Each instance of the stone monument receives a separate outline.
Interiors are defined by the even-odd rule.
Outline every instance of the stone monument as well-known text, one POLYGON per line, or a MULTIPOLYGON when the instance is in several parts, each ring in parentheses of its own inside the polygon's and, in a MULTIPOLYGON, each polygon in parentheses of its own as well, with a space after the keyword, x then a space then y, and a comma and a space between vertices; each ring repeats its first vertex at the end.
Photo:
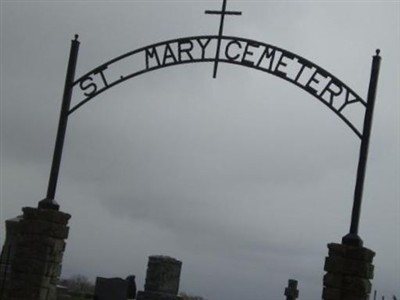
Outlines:
POLYGON ((128 282, 128 286, 127 297, 129 299, 136 299, 136 295, 137 289, 136 285, 135 276, 133 275, 129 275, 128 277, 127 275, 126 281, 128 282))
POLYGON ((109 278, 97 277, 95 284, 95 293, 94 300, 127 300, 128 285, 128 281, 121 278, 109 278))
POLYGON ((181 300, 182 298, 178 296, 180 277, 182 262, 173 258, 166 256, 150 256, 147 269, 145 286, 144 291, 138 291, 137 300, 181 300))
POLYGON ((298 282, 297 280, 289 279, 288 282, 288 286, 285 290, 285 291, 284 295, 286 296, 286 300, 295 300, 297 299, 299 295, 299 291, 297 288, 298 282))

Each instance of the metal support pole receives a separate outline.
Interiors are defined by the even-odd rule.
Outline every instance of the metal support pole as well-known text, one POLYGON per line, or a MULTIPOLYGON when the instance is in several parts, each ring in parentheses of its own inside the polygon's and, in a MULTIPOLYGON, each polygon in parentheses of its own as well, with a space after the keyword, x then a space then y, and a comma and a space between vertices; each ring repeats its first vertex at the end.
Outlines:
POLYGON ((359 164, 358 162, 357 176, 355 189, 353 206, 351 219, 350 232, 342 238, 342 243, 346 245, 362 247, 363 243, 362 239, 358 236, 358 232, 361 208, 364 183, 370 138, 376 94, 381 58, 379 54, 380 50, 378 49, 373 57, 370 80, 369 88, 368 92, 367 105, 364 120, 363 131, 360 149, 359 164))
POLYGON ((68 119, 68 115, 72 95, 73 85, 77 60, 79 47, 78 35, 75 35, 75 39, 71 41, 70 55, 67 70, 62 103, 57 134, 49 180, 47 194, 46 198, 40 201, 37 208, 58 210, 60 205, 54 200, 61 160, 64 142, 68 119))

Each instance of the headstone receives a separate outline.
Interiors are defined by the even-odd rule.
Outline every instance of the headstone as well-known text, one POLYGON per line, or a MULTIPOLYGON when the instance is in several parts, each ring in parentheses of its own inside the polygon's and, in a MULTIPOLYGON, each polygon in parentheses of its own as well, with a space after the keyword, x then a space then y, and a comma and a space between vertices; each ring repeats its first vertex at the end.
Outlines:
POLYGON ((128 281, 128 285, 127 298, 130 299, 136 299, 136 294, 137 290, 136 286, 135 277, 134 275, 129 275, 126 279, 127 283, 128 281))
POLYGON ((95 285, 95 293, 94 300, 127 300, 128 281, 121 278, 109 278, 97 277, 95 285))
POLYGON ((289 279, 288 284, 288 286, 285 290, 285 291, 284 295, 286 296, 286 300, 294 300, 298 298, 299 294, 299 292, 297 288, 298 283, 297 280, 289 279))
POLYGON ((179 287, 180 276, 181 268, 182 263, 179 261, 173 258, 165 256, 151 256, 149 258, 147 271, 146 276, 145 291, 150 291, 176 295, 178 293, 179 287))
POLYGON ((182 262, 173 258, 165 256, 150 256, 149 258, 147 271, 146 275, 145 290, 138 293, 137 300, 179 300, 183 298, 177 296, 179 289, 179 285, 182 262))

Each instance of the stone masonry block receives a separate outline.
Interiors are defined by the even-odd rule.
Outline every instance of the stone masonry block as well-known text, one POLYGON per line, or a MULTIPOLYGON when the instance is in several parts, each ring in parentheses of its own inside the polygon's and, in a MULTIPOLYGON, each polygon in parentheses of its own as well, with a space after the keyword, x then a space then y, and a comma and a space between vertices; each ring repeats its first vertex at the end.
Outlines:
POLYGON ((343 295, 341 299, 339 300, 365 300, 369 299, 368 296, 364 296, 350 295, 343 295))
POLYGON ((327 246, 329 250, 329 256, 338 256, 345 257, 346 251, 346 249, 344 245, 336 243, 329 243, 327 246))
POLYGON ((15 281, 23 282, 25 284, 23 285, 32 286, 46 286, 50 284, 53 278, 44 276, 38 276, 37 274, 19 273, 15 273, 15 275, 13 275, 13 279, 15 279, 15 281))
POLYGON ((71 215, 63 212, 52 210, 40 209, 28 207, 25 207, 22 209, 24 213, 24 219, 29 220, 42 220, 63 225, 66 225, 71 217, 71 215))
POLYGON ((324 287, 323 289, 322 298, 325 300, 342 300, 341 297, 341 290, 336 288, 332 288, 324 287))
POLYGON ((21 233, 24 235, 37 235, 57 238, 60 239, 65 239, 68 237, 69 227, 62 225, 54 223, 38 220, 23 220, 21 226, 21 233))
POLYGON ((370 279, 372 279, 374 275, 374 267, 371 263, 367 263, 348 259, 348 260, 345 261, 343 268, 343 274, 370 279))
POLYGON ((44 265, 46 264, 41 261, 37 260, 28 258, 18 258, 13 262, 12 269, 12 278, 14 274, 24 273, 31 274, 44 275, 45 273, 46 266, 44 265))
POLYGON ((40 291, 37 287, 28 285, 25 285, 23 290, 20 287, 22 283, 20 283, 17 285, 10 285, 7 290, 6 297, 7 300, 22 300, 39 299, 40 291))
POLYGON ((39 300, 49 300, 56 299, 57 294, 56 287, 54 286, 46 286, 48 287, 43 287, 40 289, 39 300))
POLYGON ((336 273, 349 275, 361 277, 369 279, 373 278, 374 267, 372 264, 360 261, 353 260, 340 257, 336 256, 326 257, 325 261, 324 270, 330 273, 336 273))
POLYGON ((53 274, 50 275, 54 278, 58 278, 56 279, 60 278, 62 271, 62 263, 58 264, 57 263, 57 268, 55 268, 53 274))
POLYGON ((324 270, 330 273, 338 274, 342 274, 343 265, 344 263, 344 259, 341 257, 326 257, 325 259, 324 270))
POLYGON ((351 292, 356 295, 367 295, 371 292, 372 286, 371 282, 367 279, 358 277, 355 277, 338 274, 327 273, 324 277, 324 286, 342 289, 347 292, 351 292))
POLYGON ((365 261, 365 262, 372 263, 373 259, 375 256, 375 252, 369 249, 365 248, 361 248, 348 246, 346 250, 346 258, 351 259, 365 261))
POLYGON ((63 254, 63 252, 57 251, 53 251, 55 250, 45 246, 43 246, 36 247, 32 246, 31 247, 27 246, 23 247, 19 246, 20 247, 17 247, 15 254, 16 253, 18 257, 22 257, 29 258, 37 260, 49 262, 60 263, 62 262, 63 254))
POLYGON ((33 259, 25 258, 20 258, 14 262, 12 266, 12 274, 15 273, 38 274, 36 275, 41 276, 47 276, 51 277, 59 273, 59 269, 61 268, 60 264, 56 264, 52 262, 45 262, 33 259))
POLYGON ((323 282, 324 286, 329 287, 337 288, 341 288, 343 283, 343 276, 344 275, 340 274, 326 273, 323 278, 323 282))
POLYGON ((55 277, 53 277, 51 278, 50 283, 52 285, 57 286, 58 282, 59 284, 60 275, 59 275, 55 277))
POLYGON ((50 249, 53 251, 57 251, 64 252, 66 244, 64 240, 50 237, 34 235, 24 235, 23 239, 21 239, 18 243, 19 246, 22 246, 40 248, 50 249))
POLYGON ((366 262, 372 263, 373 259, 375 255, 375 252, 369 249, 362 247, 349 246, 335 243, 329 243, 328 246, 329 252, 329 256, 339 256, 354 260, 358 260, 366 262))
POLYGON ((372 285, 368 279, 358 278, 359 277, 344 276, 343 281, 343 289, 345 293, 345 294, 349 294, 359 296, 365 296, 369 295, 371 291, 372 285))

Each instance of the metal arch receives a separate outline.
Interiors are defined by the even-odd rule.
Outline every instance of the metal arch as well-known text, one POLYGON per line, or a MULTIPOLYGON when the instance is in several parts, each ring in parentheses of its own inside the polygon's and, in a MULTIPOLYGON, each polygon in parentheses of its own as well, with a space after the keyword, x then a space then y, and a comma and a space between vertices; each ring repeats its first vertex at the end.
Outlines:
POLYGON ((295 58, 303 64, 303 66, 314 68, 318 73, 330 78, 332 83, 334 82, 344 88, 356 98, 346 102, 338 109, 333 106, 332 102, 328 102, 323 99, 322 95, 317 95, 311 91, 309 87, 303 85, 297 81, 281 74, 275 71, 266 69, 260 66, 253 65, 246 63, 241 60, 238 61, 226 58, 204 57, 181 61, 181 60, 160 64, 150 67, 144 68, 125 76, 120 76, 120 78, 106 85, 92 93, 69 110, 68 114, 71 114, 83 105, 98 95, 110 88, 129 79, 146 73, 152 71, 171 66, 184 64, 206 62, 220 62, 244 66, 271 74, 281 78, 294 84, 306 91, 319 100, 334 112, 341 120, 345 122, 360 139, 362 139, 362 134, 351 121, 342 114, 342 110, 349 104, 357 102, 366 107, 366 102, 356 93, 339 79, 334 76, 329 72, 310 61, 294 53, 272 45, 254 40, 245 38, 230 36, 203 35, 201 36, 193 36, 168 40, 156 43, 128 52, 109 61, 104 63, 80 77, 73 83, 73 87, 81 83, 92 75, 101 74, 105 81, 103 71, 113 64, 131 56, 150 49, 155 49, 160 46, 206 39, 210 41, 221 39, 225 41, 231 41, 261 46, 274 51, 278 51, 287 57, 295 58))
MULTIPOLYGON (((201 43, 200 39, 196 40, 201 48, 201 57, 195 60, 192 55, 193 45, 192 40, 200 37, 192 37, 177 39, 172 41, 183 41, 189 44, 189 48, 183 48, 181 43, 177 44, 179 63, 200 62, 214 61, 214 71, 213 75, 215 79, 217 72, 217 66, 220 61, 242 65, 258 69, 275 75, 291 82, 305 90, 325 104, 349 125, 361 140, 360 151, 350 228, 349 234, 342 238, 342 243, 348 245, 362 247, 363 241, 358 235, 358 231, 364 182, 375 100, 381 60, 380 52, 378 48, 372 60, 371 74, 366 103, 357 94, 328 72, 309 61, 288 51, 252 40, 241 38, 222 36, 221 31, 217 38, 217 52, 214 59, 205 57, 205 48, 215 36, 205 36, 208 40, 205 44, 201 43), (353 124, 340 112, 348 105, 358 102, 365 107, 364 121, 361 135, 356 129, 353 124), (240 62, 235 61, 240 55, 231 56, 228 52, 230 46, 234 44, 241 50, 242 46, 238 41, 247 41, 246 46, 240 62), (255 67, 254 61, 246 59, 247 55, 253 56, 252 48, 249 52, 249 47, 258 48, 261 44, 266 46, 255 67), (288 67, 289 62, 301 65, 293 79, 286 70, 280 70, 279 66, 288 67), (225 47, 225 59, 220 59, 220 49, 222 40, 233 39, 225 47), (338 108, 333 106, 336 96, 341 96, 344 89, 345 95, 344 103, 338 108), (306 83, 299 82, 306 67, 313 73, 306 76, 306 83), (270 59, 268 68, 259 67, 264 58, 270 59), (182 53, 186 53, 191 61, 182 61, 182 53), (278 61, 273 68, 276 52, 280 52, 278 61), (328 101, 323 95, 328 91, 328 101), (321 79, 325 81, 321 91, 321 79), (283 63, 283 58, 290 59, 283 63), (332 89, 331 85, 337 89, 332 89)), ((58 203, 54 200, 66 129, 69 115, 78 108, 101 92, 123 81, 143 73, 170 65, 179 64, 170 45, 171 41, 158 43, 153 45, 165 45, 162 65, 157 50, 154 46, 151 51, 146 50, 153 46, 144 47, 121 56, 104 64, 83 76, 78 81, 74 81, 79 47, 78 34, 71 43, 71 45, 58 128, 46 199, 39 201, 38 208, 56 210, 60 209, 58 203), (111 64, 145 49, 145 69, 120 78, 109 84, 103 72, 111 64), (87 97, 70 111, 70 105, 73 88, 78 82, 82 91, 92 88, 92 92, 82 93, 87 97), (93 82, 90 76, 100 74, 104 88, 97 92, 97 83, 93 82), (149 61, 153 58, 157 61, 156 67, 150 67, 149 61), (165 63, 172 58, 173 63, 165 63), (88 86, 82 84, 89 80, 88 86)), ((226 0, 224 0, 224 7, 220 13, 224 15, 226 0)))

